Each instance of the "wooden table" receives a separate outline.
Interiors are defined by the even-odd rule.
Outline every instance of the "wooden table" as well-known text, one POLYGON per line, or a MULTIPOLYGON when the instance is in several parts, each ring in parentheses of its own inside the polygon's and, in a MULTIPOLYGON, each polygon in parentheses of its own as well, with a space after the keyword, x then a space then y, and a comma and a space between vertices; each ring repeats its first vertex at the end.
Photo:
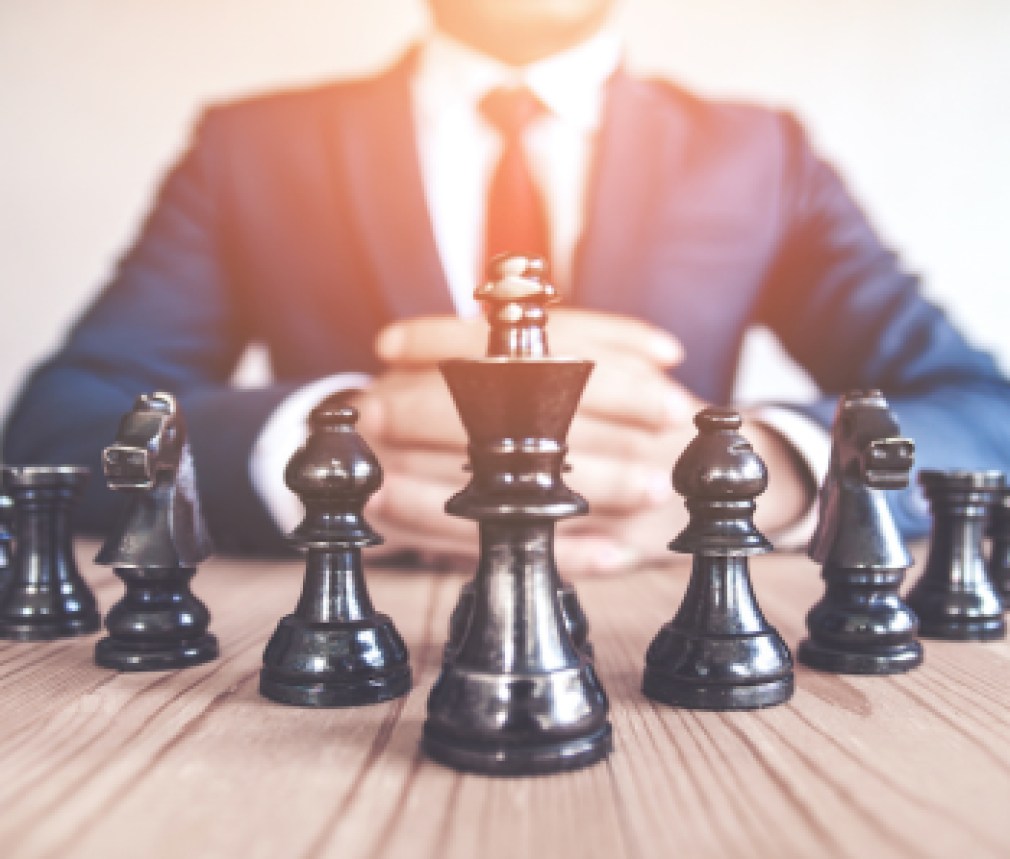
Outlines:
MULTIPOLYGON (((195 588, 211 606, 224 653, 215 663, 179 672, 127 675, 99 669, 91 661, 96 636, 41 644, 0 643, 0 856, 204 857, 621 857, 1005 857, 1010 855, 1010 645, 928 642, 925 667, 909 675, 887 678, 837 677, 798 668, 796 696, 789 704, 764 711, 728 714, 689 712, 656 705, 639 694, 644 649, 679 603, 688 572, 685 563, 621 578, 578 581, 580 595, 591 621, 600 675, 610 695, 616 749, 609 761, 579 772, 531 779, 498 779, 458 774, 426 760, 417 750, 427 693, 436 675, 448 617, 463 577, 441 573, 372 571, 370 581, 375 603, 394 617, 411 650, 417 688, 404 700, 362 709, 311 711, 270 704, 256 693, 262 650, 279 616, 293 608, 302 578, 299 564, 216 559, 204 565, 195 588)), ((771 555, 752 564, 758 597, 767 615, 793 647, 803 634, 803 615, 822 588, 815 566, 800 556, 771 555)), ((81 563, 104 608, 118 598, 122 588, 108 571, 81 563)), ((78 556, 89 559, 96 547, 83 543, 78 556)))

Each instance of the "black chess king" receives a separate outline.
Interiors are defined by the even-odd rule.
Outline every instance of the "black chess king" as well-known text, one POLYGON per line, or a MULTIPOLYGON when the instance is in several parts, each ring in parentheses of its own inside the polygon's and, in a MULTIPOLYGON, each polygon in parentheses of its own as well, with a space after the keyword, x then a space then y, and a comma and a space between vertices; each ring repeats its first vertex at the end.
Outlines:
POLYGON ((126 501, 118 527, 111 533, 96 558, 96 563, 111 566, 127 588, 124 596, 109 612, 104 622, 110 634, 96 644, 95 659, 100 666, 126 671, 145 671, 181 668, 203 663, 218 657, 218 641, 208 630, 210 615, 207 608, 189 589, 198 564, 209 556, 212 548, 201 514, 185 422, 174 396, 163 391, 139 396, 132 409, 122 418, 115 442, 104 450, 102 464, 108 487, 124 494, 126 501))
POLYGON ((488 283, 474 293, 483 304, 491 328, 486 358, 447 360, 440 366, 469 438, 470 483, 447 502, 446 512, 478 522, 479 555, 469 608, 457 641, 446 650, 442 671, 429 696, 422 748, 433 758, 458 769, 504 775, 548 773, 585 766, 604 758, 612 748, 607 699, 588 655, 573 642, 559 596, 562 587, 554 556, 555 521, 587 512, 587 502, 562 483, 568 429, 593 366, 592 362, 548 355, 545 306, 556 297, 539 259, 512 256, 495 259, 491 264, 488 283))

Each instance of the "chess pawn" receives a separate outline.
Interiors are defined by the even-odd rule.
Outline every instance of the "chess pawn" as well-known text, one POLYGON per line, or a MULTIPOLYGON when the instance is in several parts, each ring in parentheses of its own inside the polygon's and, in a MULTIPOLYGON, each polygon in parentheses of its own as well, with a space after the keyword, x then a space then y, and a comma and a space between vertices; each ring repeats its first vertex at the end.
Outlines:
POLYGON ((445 361, 440 366, 469 437, 470 483, 446 503, 446 512, 478 522, 479 553, 469 612, 458 643, 446 649, 442 670, 430 694, 422 743, 429 756, 458 769, 500 775, 548 773, 585 766, 604 758, 612 748, 607 699, 589 657, 575 646, 564 619, 559 593, 562 587, 554 557, 555 520, 587 512, 587 502, 563 484, 565 437, 592 367, 592 362, 547 356, 544 309, 554 293, 543 281, 541 261, 514 257, 500 260, 492 267, 492 280, 474 294, 484 302, 490 326, 488 357, 445 361))
POLYGON ((1004 611, 1010 611, 1010 488, 1004 488, 998 492, 996 501, 990 511, 989 535, 991 539, 991 552, 989 564, 989 572, 994 584, 1002 599, 1004 611))
POLYGON ((211 613, 189 588, 198 564, 209 556, 212 549, 200 511, 194 470, 184 419, 173 394, 158 392, 139 396, 130 412, 123 416, 114 443, 103 450, 102 466, 109 488, 126 496, 118 526, 111 532, 94 561, 112 568, 125 586, 124 596, 109 611, 104 622, 109 634, 95 645, 95 661, 100 666, 122 671, 153 671, 189 667, 218 657, 218 641, 208 630, 211 613))
POLYGON ((779 704, 791 698, 794 683, 791 656, 786 644, 761 613, 752 590, 747 557, 772 550, 770 544, 753 524, 754 499, 767 488, 766 466, 739 431, 742 422, 739 414, 730 409, 708 408, 695 415, 698 433, 677 461, 673 474, 674 489, 685 497, 690 518, 687 527, 670 544, 670 550, 693 554, 693 566, 685 597, 675 617, 660 630, 648 649, 642 691, 653 700, 686 708, 710 710, 748 709, 779 704))
POLYGON ((808 638, 801 642, 796 655, 800 662, 820 670, 840 673, 885 675, 905 671, 922 664, 922 647, 917 639, 918 619, 899 594, 905 571, 913 562, 896 526, 883 491, 906 487, 914 459, 914 441, 899 436, 899 427, 880 391, 853 391, 841 399, 834 424, 830 468, 820 495, 820 520, 808 551, 811 558, 821 564, 827 591, 807 615, 808 638))
POLYGON ((13 500, 2 485, 2 478, 0 478, 0 594, 2 594, 11 577, 11 568, 13 549, 13 519, 14 515, 13 500))
POLYGON ((88 477, 88 468, 74 466, 9 466, 4 469, 4 481, 14 503, 16 540, 9 583, 0 597, 0 637, 24 641, 43 640, 87 634, 99 629, 100 618, 93 595, 79 572, 73 551, 72 512, 88 477))
POLYGON ((1006 631, 1001 597, 989 574, 982 546, 988 512, 1004 485, 1004 475, 995 471, 946 471, 925 470, 919 473, 919 480, 930 502, 933 518, 931 543, 923 573, 905 599, 920 619, 920 636, 956 640, 995 640, 1005 637, 1006 631))
POLYGON ((408 650, 390 618, 374 609, 367 590, 362 563, 362 548, 383 542, 362 516, 366 500, 381 486, 382 472, 376 457, 355 429, 358 412, 334 398, 323 402, 310 415, 310 434, 306 444, 292 456, 285 473, 287 485, 301 498, 307 513, 289 539, 308 553, 302 593, 294 613, 282 618, 266 648, 260 678, 260 694, 280 703, 310 707, 341 707, 378 703, 407 694, 412 682, 408 650))

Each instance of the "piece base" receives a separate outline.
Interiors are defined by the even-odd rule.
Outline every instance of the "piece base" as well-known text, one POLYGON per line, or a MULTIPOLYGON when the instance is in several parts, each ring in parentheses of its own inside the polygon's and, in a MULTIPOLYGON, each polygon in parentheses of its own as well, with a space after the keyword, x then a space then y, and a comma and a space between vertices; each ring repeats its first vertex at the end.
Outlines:
POLYGON ((688 709, 719 711, 759 709, 784 703, 791 698, 794 690, 794 680, 792 675, 762 683, 732 686, 728 685, 702 685, 685 681, 653 670, 647 667, 644 676, 642 690, 646 696, 658 702, 688 709))
POLYGON ((594 733, 554 743, 522 746, 457 741, 430 730, 426 724, 422 739, 422 750, 433 759, 457 770, 495 776, 543 775, 580 769, 600 761, 612 751, 612 728, 608 721, 594 733))
POLYGON ((37 641, 46 641, 86 635, 96 632, 101 628, 101 616, 96 612, 94 615, 88 615, 67 620, 55 621, 51 619, 18 622, 10 621, 0 621, 0 639, 4 639, 24 642, 37 641))
POLYGON ((797 652, 798 661, 811 668, 830 673, 868 675, 887 675, 907 672, 921 665, 923 660, 923 650, 921 644, 913 642, 899 649, 886 653, 874 653, 843 651, 825 647, 808 638, 800 642, 797 652))
POLYGON ((405 695, 412 689, 412 673, 408 665, 401 669, 382 675, 348 680, 308 678, 300 682, 289 677, 279 677, 267 667, 261 671, 259 690, 261 695, 275 702, 292 706, 319 708, 353 707, 382 703, 405 695))
POLYGON ((951 620, 947 619, 931 621, 920 616, 919 637, 926 638, 960 641, 992 641, 1004 639, 1007 633, 1006 624, 1002 616, 976 619, 951 620))
POLYGON ((208 634, 197 639, 181 642, 174 646, 158 650, 143 650, 124 642, 117 641, 110 637, 103 638, 95 645, 95 663, 101 667, 127 672, 162 671, 190 667, 208 662, 218 657, 219 653, 218 641, 214 635, 208 634))

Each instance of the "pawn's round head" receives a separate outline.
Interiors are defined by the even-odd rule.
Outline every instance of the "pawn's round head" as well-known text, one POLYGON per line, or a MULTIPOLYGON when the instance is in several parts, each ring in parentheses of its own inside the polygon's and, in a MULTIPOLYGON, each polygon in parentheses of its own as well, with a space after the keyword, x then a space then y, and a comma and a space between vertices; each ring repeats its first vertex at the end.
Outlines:
POLYGON ((673 470, 673 484, 676 491, 690 500, 713 501, 749 501, 760 495, 767 488, 768 476, 765 464, 740 432, 742 420, 738 412, 729 408, 709 407, 698 413, 694 420, 699 432, 685 450, 673 470))

